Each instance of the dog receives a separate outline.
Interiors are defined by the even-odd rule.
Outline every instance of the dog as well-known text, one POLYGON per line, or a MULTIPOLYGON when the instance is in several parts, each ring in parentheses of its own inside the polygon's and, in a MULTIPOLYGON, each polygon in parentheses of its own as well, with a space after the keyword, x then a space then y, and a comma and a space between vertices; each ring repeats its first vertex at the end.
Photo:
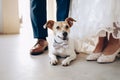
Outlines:
POLYGON ((72 28, 73 22, 76 22, 76 20, 72 19, 74 18, 69 17, 64 20, 66 21, 60 21, 56 22, 52 20, 46 21, 48 22, 44 25, 45 29, 46 27, 52 30, 53 32, 53 36, 55 36, 51 39, 53 40, 49 42, 51 43, 48 42, 49 53, 48 54, 50 58, 50 64, 55 65, 59 64, 58 63, 57 55, 58 56, 66 58, 62 61, 62 65, 64 66, 68 66, 69 65, 71 61, 76 59, 76 54, 74 46, 74 41, 69 37, 70 31, 71 26, 72 28))

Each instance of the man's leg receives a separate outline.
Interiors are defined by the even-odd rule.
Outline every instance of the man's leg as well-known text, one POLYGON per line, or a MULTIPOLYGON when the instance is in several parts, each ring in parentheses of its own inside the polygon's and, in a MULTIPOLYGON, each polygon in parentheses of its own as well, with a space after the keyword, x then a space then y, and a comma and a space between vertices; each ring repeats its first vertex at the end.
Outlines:
POLYGON ((57 4, 57 21, 63 21, 68 17, 69 11, 70 0, 56 0, 57 4))
POLYGON ((44 51, 44 49, 45 49, 47 45, 46 38, 48 34, 47 33, 47 29, 44 29, 43 26, 46 22, 47 17, 46 10, 46 0, 30 0, 30 13, 32 25, 33 30, 34 38, 38 39, 38 41, 35 46, 31 49, 31 54, 33 55, 37 55, 44 51))

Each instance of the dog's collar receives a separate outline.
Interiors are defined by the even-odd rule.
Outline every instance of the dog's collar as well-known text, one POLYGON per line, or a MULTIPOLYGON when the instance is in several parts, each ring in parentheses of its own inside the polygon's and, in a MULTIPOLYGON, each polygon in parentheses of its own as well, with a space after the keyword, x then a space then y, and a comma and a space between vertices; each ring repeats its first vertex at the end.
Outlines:
POLYGON ((66 38, 64 41, 63 38, 59 36, 55 36, 54 38, 54 42, 60 44, 64 43, 62 42, 66 42, 70 39, 66 38))
MULTIPOLYGON (((62 40, 65 40, 59 36, 56 36, 62 40)), ((67 40, 68 40, 68 38, 64 39, 67 40)))
POLYGON ((66 40, 64 40, 58 37, 59 41, 58 42, 55 38, 54 40, 53 47, 57 49, 61 48, 64 47, 62 48, 67 48, 68 46, 68 39, 66 40))
POLYGON ((62 42, 57 42, 55 38, 54 41, 54 42, 58 44, 62 44, 63 42, 67 42, 68 40, 69 39, 65 40, 60 41, 62 42))
POLYGON ((54 42, 58 44, 62 44, 64 42, 57 42, 54 38, 54 42))

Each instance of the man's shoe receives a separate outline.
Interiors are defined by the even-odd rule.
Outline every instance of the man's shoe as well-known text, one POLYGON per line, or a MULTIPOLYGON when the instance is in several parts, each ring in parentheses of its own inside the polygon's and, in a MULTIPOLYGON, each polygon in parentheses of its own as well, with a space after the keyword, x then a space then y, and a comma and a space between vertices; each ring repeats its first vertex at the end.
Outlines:
POLYGON ((38 39, 37 43, 34 45, 30 51, 30 54, 33 55, 37 55, 41 54, 46 50, 48 49, 48 44, 46 40, 42 39, 38 39))

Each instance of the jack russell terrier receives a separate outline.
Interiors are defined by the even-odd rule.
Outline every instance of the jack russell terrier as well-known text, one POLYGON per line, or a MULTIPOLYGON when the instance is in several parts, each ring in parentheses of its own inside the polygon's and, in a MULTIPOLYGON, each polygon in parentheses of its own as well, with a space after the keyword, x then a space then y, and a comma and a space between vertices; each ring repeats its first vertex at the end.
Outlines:
POLYGON ((66 58, 62 61, 62 65, 64 66, 68 66, 72 60, 76 59, 75 47, 74 42, 69 36, 70 32, 70 28, 72 27, 74 21, 75 23, 76 21, 74 19, 69 17, 70 18, 66 18, 65 21, 60 21, 56 22, 52 20, 50 20, 44 25, 45 29, 46 27, 52 30, 53 32, 53 34, 52 41, 48 42, 49 51, 50 63, 50 64, 55 65, 58 63, 57 55, 58 56, 66 58))

